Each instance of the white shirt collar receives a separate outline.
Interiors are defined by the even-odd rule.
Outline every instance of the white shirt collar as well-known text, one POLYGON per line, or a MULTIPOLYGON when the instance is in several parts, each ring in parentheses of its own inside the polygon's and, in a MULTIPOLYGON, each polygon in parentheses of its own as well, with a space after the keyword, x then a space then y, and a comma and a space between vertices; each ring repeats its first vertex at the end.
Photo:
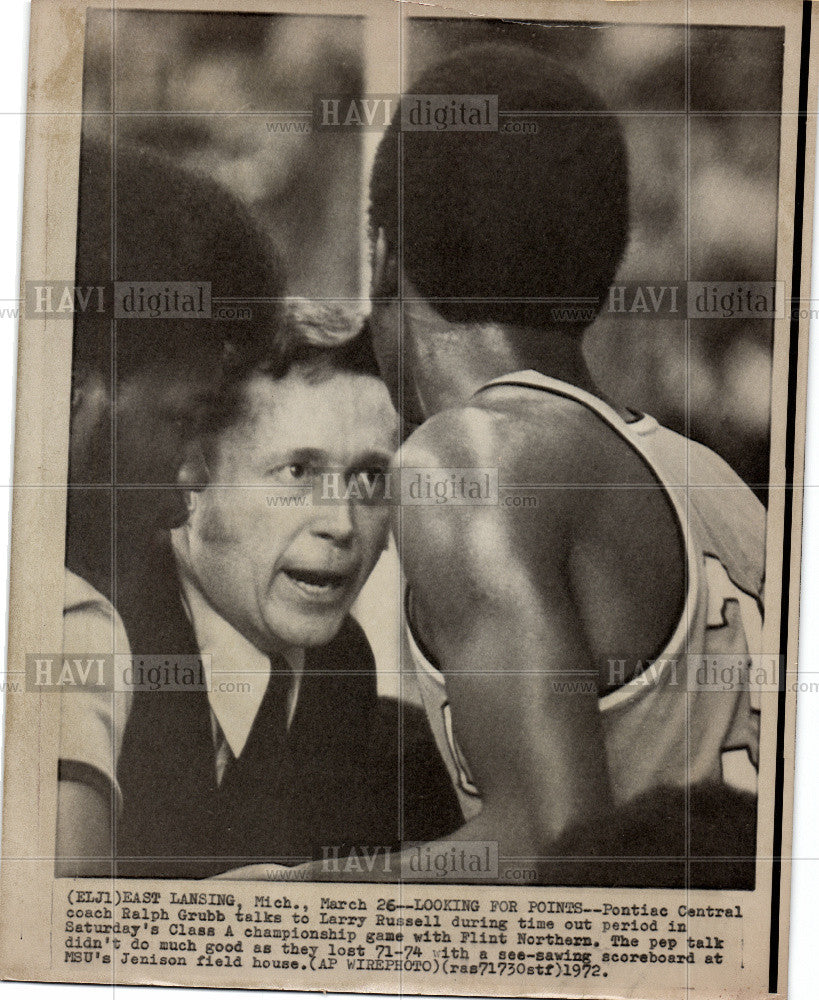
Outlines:
MULTIPOLYGON (((215 611, 191 580, 181 573, 182 596, 193 627, 207 679, 209 703, 213 714, 234 756, 238 758, 245 747, 268 685, 271 669, 271 660, 215 611)), ((292 723, 304 668, 304 649, 296 648, 283 654, 293 674, 288 700, 288 727, 292 723)))

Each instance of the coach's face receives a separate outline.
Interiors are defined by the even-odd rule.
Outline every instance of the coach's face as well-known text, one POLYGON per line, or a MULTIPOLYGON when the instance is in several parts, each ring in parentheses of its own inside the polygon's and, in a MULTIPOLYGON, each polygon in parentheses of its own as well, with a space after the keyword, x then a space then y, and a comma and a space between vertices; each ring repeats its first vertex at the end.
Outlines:
POLYGON ((254 375, 245 387, 244 412, 235 425, 221 434, 210 462, 208 486, 192 495, 188 524, 181 529, 183 557, 194 582, 212 606, 258 648, 271 652, 294 646, 312 646, 328 642, 336 633, 385 546, 389 514, 386 503, 360 500, 379 487, 397 443, 397 418, 383 382, 370 376, 336 372, 311 381, 296 368, 280 381, 265 375, 254 375), (328 472, 339 476, 329 481, 339 498, 322 503, 320 493, 328 472))

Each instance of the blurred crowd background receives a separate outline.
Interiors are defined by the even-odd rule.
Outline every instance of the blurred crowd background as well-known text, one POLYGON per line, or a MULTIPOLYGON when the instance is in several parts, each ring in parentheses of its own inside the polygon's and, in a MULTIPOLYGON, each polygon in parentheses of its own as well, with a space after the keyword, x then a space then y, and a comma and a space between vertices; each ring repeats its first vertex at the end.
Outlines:
MULTIPOLYGON (((362 18, 150 11, 112 13, 99 9, 88 14, 84 101, 86 130, 148 144, 218 178, 250 205, 286 262, 292 293, 308 297, 355 297, 366 293, 362 198, 368 166, 361 134, 316 132, 310 129, 313 94, 368 92, 367 35, 362 18)), ((464 45, 492 39, 518 40, 566 60, 605 95, 612 109, 621 113, 630 152, 633 235, 618 280, 660 284, 684 281, 772 281, 775 275, 780 98, 783 38, 778 29, 561 25, 410 17, 404 34, 405 77, 412 77, 436 57, 464 45)), ((603 314, 590 331, 587 356, 599 382, 610 395, 715 448, 764 497, 768 471, 772 321, 702 320, 687 324, 674 318, 603 314)))
POLYGON ((291 293, 307 297, 347 297, 360 295, 362 146, 359 134, 312 132, 312 93, 334 91, 359 95, 364 89, 363 25, 360 18, 151 11, 88 10, 84 80, 84 129, 108 137, 115 128, 117 141, 135 141, 159 149, 189 167, 210 173, 249 205, 285 260, 291 293))

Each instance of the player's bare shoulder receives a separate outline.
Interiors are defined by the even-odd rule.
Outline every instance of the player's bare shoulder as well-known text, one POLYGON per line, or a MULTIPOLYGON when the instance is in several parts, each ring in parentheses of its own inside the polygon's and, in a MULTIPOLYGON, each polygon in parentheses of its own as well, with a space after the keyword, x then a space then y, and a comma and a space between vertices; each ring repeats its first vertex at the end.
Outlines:
POLYGON ((601 423, 590 411, 573 400, 542 392, 522 390, 518 386, 500 385, 483 391, 466 405, 441 411, 430 418, 409 436, 395 457, 394 466, 406 468, 490 468, 498 471, 500 483, 511 487, 529 484, 577 484, 592 479, 599 472, 590 465, 589 457, 599 451, 601 423))
POLYGON ((568 534, 567 522, 577 514, 566 490, 549 489, 549 485, 573 482, 589 471, 582 461, 585 441, 595 428, 585 412, 574 404, 544 394, 500 387, 480 394, 466 406, 444 410, 431 417, 407 439, 392 462, 400 479, 405 501, 396 510, 395 525, 408 577, 416 572, 448 580, 455 574, 481 589, 493 586, 499 562, 526 567, 525 553, 537 553, 541 563, 551 552, 557 557, 568 534), (484 482, 491 487, 490 497, 479 492, 484 482), (474 484, 476 496, 469 496, 470 483, 474 484), (517 498, 526 495, 530 499, 524 505, 517 498))
POLYGON ((446 462, 457 460, 467 464, 492 463, 500 469, 512 470, 518 461, 536 461, 539 455, 552 452, 570 430, 570 422, 565 420, 574 407, 565 401, 545 393, 522 391, 517 387, 502 385, 482 391, 465 405, 443 410, 429 418, 406 439, 396 459, 405 465, 420 458, 440 459, 446 462), (565 425, 561 437, 541 434, 544 423, 555 421, 565 425))

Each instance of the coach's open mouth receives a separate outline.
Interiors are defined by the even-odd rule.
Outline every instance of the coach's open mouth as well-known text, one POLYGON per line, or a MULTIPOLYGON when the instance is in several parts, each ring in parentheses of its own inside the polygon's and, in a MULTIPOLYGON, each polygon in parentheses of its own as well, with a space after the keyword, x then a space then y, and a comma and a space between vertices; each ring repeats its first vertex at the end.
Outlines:
POLYGON ((286 568, 281 571, 292 584, 305 594, 312 597, 335 597, 350 583, 352 573, 342 573, 325 570, 320 570, 296 568, 286 568))

